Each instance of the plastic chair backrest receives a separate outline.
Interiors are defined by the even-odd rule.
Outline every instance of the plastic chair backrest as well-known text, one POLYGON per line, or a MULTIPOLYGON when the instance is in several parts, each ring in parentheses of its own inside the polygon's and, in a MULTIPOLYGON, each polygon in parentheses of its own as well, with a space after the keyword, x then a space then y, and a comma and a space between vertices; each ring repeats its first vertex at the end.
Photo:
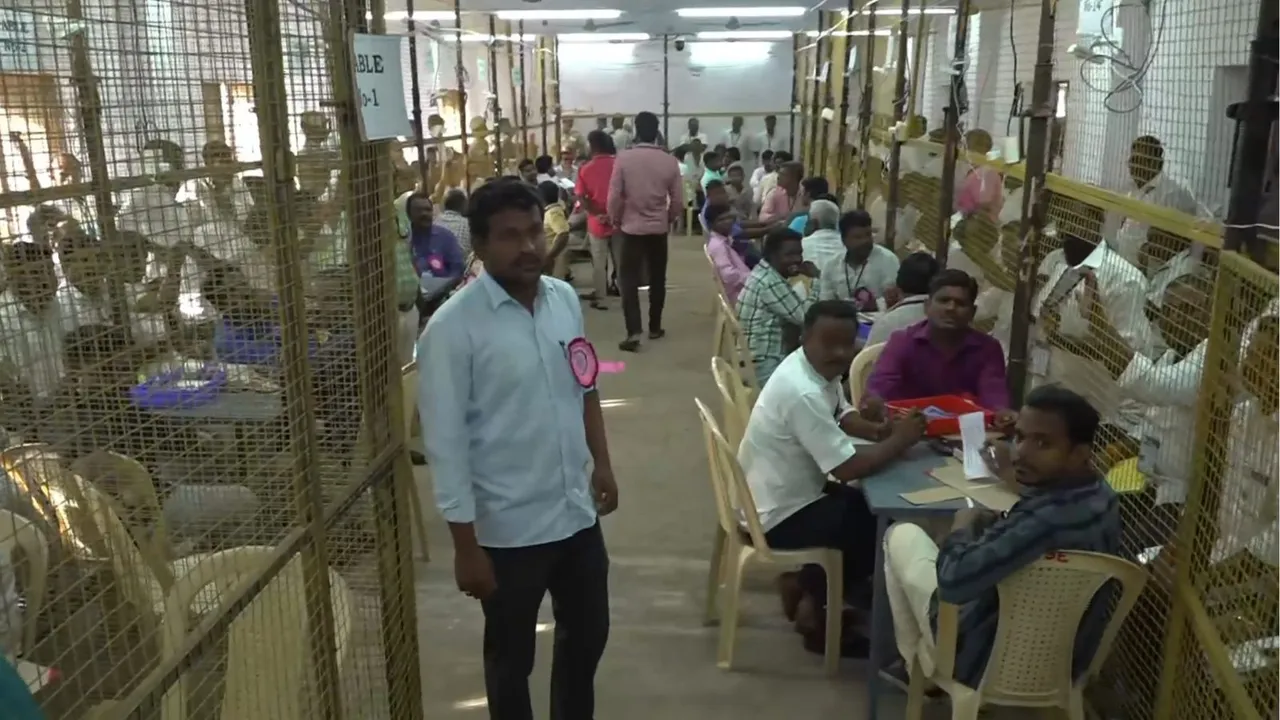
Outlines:
POLYGON ((1064 705, 1074 683, 1072 670, 1074 646, 1081 619, 1100 590, 1114 579, 1120 586, 1119 596, 1084 679, 1096 676, 1122 623, 1136 601, 1147 577, 1139 565, 1117 557, 1092 552, 1062 551, 1032 563, 998 585, 1000 612, 996 637, 980 689, 985 699, 1064 705))
POLYGON ((708 247, 704 243, 704 255, 708 263, 713 281, 719 297, 727 303, 727 292, 715 266, 714 260, 710 255, 708 247))
POLYGON ((850 366, 849 377, 849 382, 851 401, 851 405, 857 409, 865 393, 867 382, 874 368, 876 361, 885 348, 886 343, 876 343, 865 347, 856 354, 850 366))
MULTIPOLYGON (((226 670, 220 716, 221 720, 298 720, 315 715, 308 701, 318 680, 308 674, 309 618, 305 601, 303 566, 299 557, 292 559, 232 621, 227 647, 226 670)), ((225 598, 260 574, 275 550, 269 547, 247 546, 212 553, 176 582, 166 599, 162 639, 161 664, 179 655, 186 637, 190 606, 205 587, 211 585, 225 598)), ((338 663, 340 672, 351 644, 352 598, 345 580, 333 570, 328 571, 338 663)), ((187 678, 185 673, 163 698, 161 720, 186 720, 187 678)), ((340 682, 342 678, 328 678, 332 682, 340 682)))
POLYGON ((721 489, 722 493, 717 495, 721 525, 727 534, 735 534, 740 531, 739 519, 744 525, 753 547, 767 560, 771 554, 754 500, 734 450, 728 443, 716 422, 713 414, 700 399, 695 399, 703 424, 709 460, 713 475, 713 480, 721 489))
POLYGON ((167 558, 170 546, 161 503, 150 472, 138 461, 116 452, 108 451, 97 451, 76 460, 71 466, 73 472, 99 489, 117 498, 119 507, 124 511, 122 518, 140 540, 145 536, 153 557, 160 559, 167 558))
POLYGON ((748 391, 739 373, 723 357, 712 357, 712 373, 722 398, 723 407, 724 429, 728 440, 732 446, 736 447, 740 444, 745 433, 750 414, 751 405, 748 396, 748 391))
MULTIPOLYGON (((25 576, 22 584, 23 596, 26 602, 21 643, 19 647, 5 648, 16 654, 29 653, 35 644, 38 616, 44 602, 49 570, 49 551, 46 539, 34 524, 22 517, 7 510, 0 510, 0 551, 8 561, 8 566, 16 572, 18 566, 13 561, 14 550, 21 548, 25 562, 25 576)), ((0 606, 0 614, 9 613, 9 608, 0 606)), ((12 599, 0 596, 0 605, 12 599)))
POLYGON ((742 368, 741 375, 754 394, 758 394, 759 387, 753 361, 749 349, 745 347, 745 338, 737 315, 722 294, 720 300, 721 313, 724 319, 728 334, 728 347, 730 355, 727 359, 736 367, 742 368))
POLYGON ((173 583, 172 572, 164 560, 153 555, 148 547, 140 543, 121 519, 121 509, 115 500, 88 482, 78 479, 82 502, 67 508, 67 516, 74 531, 85 537, 97 536, 86 542, 95 552, 108 559, 125 599, 133 604, 142 617, 154 620, 158 602, 173 583))
POLYGON ((403 369, 401 386, 402 394, 402 410, 404 418, 404 439, 407 444, 413 433, 414 422, 417 410, 418 372, 415 361, 403 369))

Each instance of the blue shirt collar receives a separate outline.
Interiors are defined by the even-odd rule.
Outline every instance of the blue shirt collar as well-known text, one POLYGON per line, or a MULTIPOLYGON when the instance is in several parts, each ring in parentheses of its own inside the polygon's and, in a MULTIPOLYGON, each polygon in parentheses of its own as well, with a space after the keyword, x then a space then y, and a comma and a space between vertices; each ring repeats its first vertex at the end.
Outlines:
MULTIPOLYGON (((509 293, 486 272, 481 272, 476 280, 484 289, 491 309, 495 310, 505 303, 514 303, 519 304, 509 293)), ((546 294, 548 280, 544 275, 539 281, 537 300, 539 300, 546 294)))

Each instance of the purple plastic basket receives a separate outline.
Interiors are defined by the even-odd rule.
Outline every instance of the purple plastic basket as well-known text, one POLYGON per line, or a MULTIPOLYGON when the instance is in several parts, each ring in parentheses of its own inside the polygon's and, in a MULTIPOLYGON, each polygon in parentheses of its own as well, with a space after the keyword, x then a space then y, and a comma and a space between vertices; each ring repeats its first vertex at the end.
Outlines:
POLYGON ((167 410, 199 407, 213 402, 227 384, 227 374, 223 368, 207 364, 202 370, 202 383, 195 387, 176 387, 174 383, 188 376, 180 369, 149 378, 130 389, 131 401, 140 408, 151 410, 167 410))

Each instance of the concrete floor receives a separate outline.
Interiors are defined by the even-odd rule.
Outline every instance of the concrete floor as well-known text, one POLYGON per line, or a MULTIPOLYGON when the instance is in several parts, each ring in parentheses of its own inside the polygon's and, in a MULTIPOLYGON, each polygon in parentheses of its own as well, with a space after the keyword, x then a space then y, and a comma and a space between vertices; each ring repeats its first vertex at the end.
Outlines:
MULTIPOLYGON (((699 237, 672 240, 665 339, 647 344, 638 355, 616 350, 624 328, 618 301, 612 298, 607 313, 584 307, 588 333, 604 360, 625 360, 625 373, 602 377, 600 384, 620 498, 620 510, 603 521, 611 558, 612 632, 597 678, 597 716, 603 720, 705 720, 790 717, 865 718, 865 663, 846 660, 837 679, 824 677, 819 656, 807 653, 783 617, 767 571, 749 578, 734 672, 721 671, 715 664, 716 628, 704 628, 700 620, 715 518, 699 421, 692 401, 695 396, 718 408, 718 399, 710 373, 713 291, 699 237)), ((478 604, 461 595, 454 586, 449 536, 441 519, 429 518, 433 563, 417 565, 418 616, 427 718, 486 718, 481 660, 482 617, 478 604)), ((537 718, 546 718, 552 633, 540 633, 538 663, 531 682, 537 718)), ((881 718, 903 718, 903 697, 890 689, 881 706, 881 718)), ((428 468, 418 468, 426 506, 431 507, 428 468)), ((577 266, 580 286, 589 281, 587 266, 577 266)), ((550 630, 550 601, 543 608, 546 629, 550 630)))

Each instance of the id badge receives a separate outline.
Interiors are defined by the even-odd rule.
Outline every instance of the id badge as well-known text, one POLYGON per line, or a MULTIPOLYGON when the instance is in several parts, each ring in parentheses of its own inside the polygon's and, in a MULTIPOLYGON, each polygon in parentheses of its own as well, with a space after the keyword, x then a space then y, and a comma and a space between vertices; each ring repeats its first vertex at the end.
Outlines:
POLYGON ((1031 348, 1030 359, 1030 373, 1037 376, 1047 377, 1049 369, 1050 350, 1046 345, 1038 344, 1031 348))
POLYGON ((1154 480, 1157 476, 1158 459, 1161 445, 1159 440, 1151 436, 1144 436, 1140 442, 1138 458, 1138 470, 1150 480, 1154 480))

